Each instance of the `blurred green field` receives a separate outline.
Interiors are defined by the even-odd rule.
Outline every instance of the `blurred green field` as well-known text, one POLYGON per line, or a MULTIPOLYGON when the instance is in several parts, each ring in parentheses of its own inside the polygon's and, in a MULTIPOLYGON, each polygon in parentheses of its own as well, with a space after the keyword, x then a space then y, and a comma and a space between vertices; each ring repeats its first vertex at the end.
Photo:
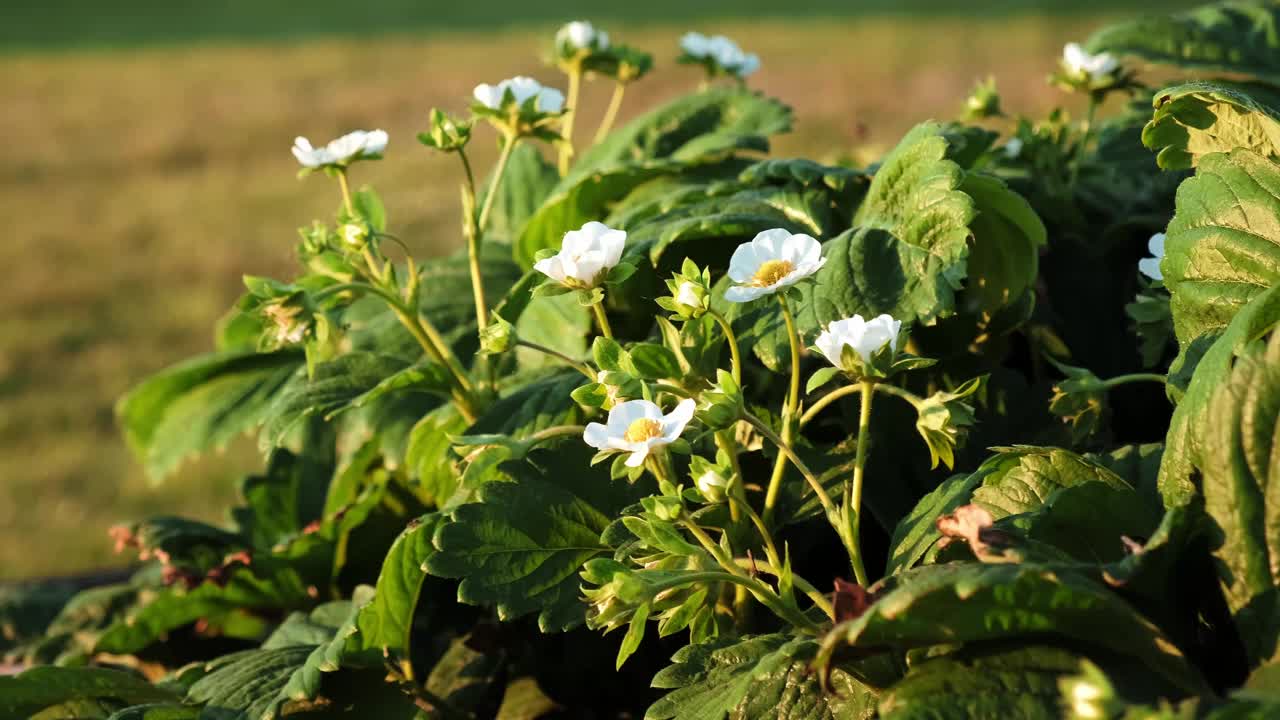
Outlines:
MULTIPOLYGON (((361 165, 354 180, 375 184, 387 201, 394 230, 424 256, 458 246, 455 159, 431 155, 412 139, 432 105, 463 111, 472 86, 523 72, 560 84, 538 61, 554 24, 576 16, 596 18, 619 39, 654 52, 660 66, 628 95, 625 116, 696 86, 694 71, 673 64, 677 37, 686 29, 725 32, 764 60, 751 85, 796 107, 797 128, 777 142, 774 153, 823 157, 887 147, 916 120, 953 117, 976 78, 995 75, 1010 111, 1037 115, 1065 99, 1043 82, 1066 40, 1082 38, 1105 21, 1130 14, 1139 2, 996 2, 965 6, 945 0, 796 3, 652 1, 602 10, 597 3, 458 3, 446 11, 403 0, 351 4, 259 2, 178 3, 9 0, 0 11, 0 135, 8 139, 0 166, 0 206, 10 275, 0 290, 0 579, 50 575, 117 563, 104 532, 110 524, 147 514, 176 513, 220 520, 234 493, 234 477, 255 462, 252 440, 186 469, 160 487, 151 488, 119 437, 111 408, 116 397, 147 374, 211 346, 211 326, 239 293, 241 274, 288 274, 296 228, 333 211, 338 197, 321 177, 299 181, 288 148, 298 133, 322 141, 353 128, 383 127, 392 135, 386 161, 361 165), (713 20, 728 13, 752 20, 713 20)), ((589 85, 579 120, 589 130, 602 111, 609 88, 589 85)), ((482 166, 491 142, 474 143, 482 166)))

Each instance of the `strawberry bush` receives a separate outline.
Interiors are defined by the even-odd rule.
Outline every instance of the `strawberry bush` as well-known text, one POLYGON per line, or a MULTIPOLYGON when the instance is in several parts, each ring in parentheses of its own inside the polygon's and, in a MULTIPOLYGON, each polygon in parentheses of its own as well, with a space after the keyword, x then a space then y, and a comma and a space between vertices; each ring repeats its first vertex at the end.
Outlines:
POLYGON ((1085 115, 1006 116, 993 82, 980 83, 955 121, 921 123, 869 168, 767 156, 770 136, 790 129, 791 110, 747 87, 761 60, 722 36, 685 35, 679 61, 704 78, 700 88, 612 129, 627 87, 652 71, 652 58, 582 21, 564 26, 552 45, 566 93, 524 77, 478 86, 468 113, 432 111, 420 144, 459 159, 463 248, 448 257, 416 260, 359 170, 388 151, 386 133, 357 131, 318 148, 300 137, 293 148, 307 183, 341 198, 335 216, 302 228, 295 278, 246 277, 246 292, 217 328, 217 349, 145 379, 117 407, 127 440, 156 480, 246 432, 256 433, 265 459, 222 526, 163 516, 116 528, 115 543, 144 561, 127 581, 74 593, 40 587, 0 597, 4 653, 30 669, 0 680, 0 717, 267 720, 278 717, 515 718, 1257 718, 1280 716, 1280 63, 1277 2, 1229 2, 1106 28, 1065 52, 1051 83, 1088 100, 1085 115), (593 86, 613 95, 597 128, 574 109, 593 86), (469 143, 496 140, 501 154, 487 175, 470 165, 469 143), (1144 83, 1144 66, 1160 65, 1160 86, 1144 83))

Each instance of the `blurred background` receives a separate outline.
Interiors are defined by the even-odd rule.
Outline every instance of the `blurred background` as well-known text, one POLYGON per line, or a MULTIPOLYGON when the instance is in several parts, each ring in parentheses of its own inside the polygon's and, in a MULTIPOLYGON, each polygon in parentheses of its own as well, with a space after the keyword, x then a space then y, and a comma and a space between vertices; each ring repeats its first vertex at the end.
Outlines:
MULTIPOLYGON (((358 165, 353 180, 375 185, 388 205, 391 228, 423 256, 459 247, 457 160, 429 152, 414 140, 432 106, 465 112, 473 85, 527 73, 560 88, 564 81, 541 62, 558 24, 588 18, 620 40, 655 54, 656 72, 628 90, 623 119, 697 86, 700 70, 674 64, 678 38, 685 30, 727 34, 764 63, 750 85, 795 107, 796 128, 774 144, 776 156, 875 158, 918 120, 955 118, 975 80, 995 76, 1008 113, 1038 117, 1056 105, 1081 109, 1044 82, 1068 40, 1082 40, 1106 22, 1144 12, 1167 12, 1193 4, 1177 0, 733 0, 646 0, 634 3, 507 0, 307 0, 6 0, 0 7, 0 217, 10 272, 0 291, 0 580, 56 575, 118 564, 105 531, 112 523, 158 513, 220 520, 234 496, 235 478, 258 463, 252 438, 185 468, 161 486, 150 486, 114 424, 113 403, 128 387, 155 371, 212 346, 212 326, 242 291, 241 274, 290 276, 297 228, 334 213, 339 197, 320 176, 299 181, 289 149, 295 134, 323 143, 351 129, 386 128, 391 138, 385 161, 358 165)), ((604 109, 611 86, 587 84, 579 121, 586 136, 604 109)), ((483 129, 472 160, 485 168, 494 151, 483 129)))

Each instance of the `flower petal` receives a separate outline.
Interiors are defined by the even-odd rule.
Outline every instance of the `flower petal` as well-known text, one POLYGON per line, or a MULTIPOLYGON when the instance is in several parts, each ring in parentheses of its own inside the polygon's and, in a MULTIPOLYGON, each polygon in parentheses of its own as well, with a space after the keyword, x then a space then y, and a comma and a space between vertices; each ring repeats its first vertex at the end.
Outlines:
POLYGON ((696 407, 696 401, 691 398, 685 398, 672 411, 663 418, 662 423, 663 433, 662 437, 669 443, 678 438, 692 418, 696 407))
POLYGON ((757 299, 763 296, 774 292, 774 288, 770 287, 738 286, 732 286, 725 291, 725 300, 736 303, 746 303, 757 299))
POLYGON ((649 450, 647 446, 634 450, 625 462, 625 465, 632 468, 641 466, 644 462, 649 452, 649 450))
POLYGON ((607 427, 603 424, 594 422, 588 424, 585 429, 583 435, 584 442, 590 446, 597 449, 606 449, 609 438, 607 427))

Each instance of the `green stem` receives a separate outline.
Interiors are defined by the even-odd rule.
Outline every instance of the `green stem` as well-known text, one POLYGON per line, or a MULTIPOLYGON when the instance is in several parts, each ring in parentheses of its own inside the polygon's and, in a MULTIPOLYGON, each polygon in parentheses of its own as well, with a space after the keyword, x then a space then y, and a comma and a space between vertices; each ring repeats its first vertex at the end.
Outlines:
MULTIPOLYGON (((731 501, 741 493, 741 503, 754 517, 758 517, 745 498, 744 481, 738 455, 738 446, 731 430, 718 430, 714 435, 716 446, 729 457, 732 472, 726 492, 731 500, 729 505, 730 519, 735 529, 741 522, 741 511, 738 503, 731 501)), ((734 600, 734 619, 740 630, 744 630, 749 625, 751 612, 747 591, 741 586, 736 586, 734 600)), ((767 528, 760 528, 763 536, 772 548, 772 537, 767 534, 767 528)))
POLYGON ((768 560, 775 565, 781 565, 781 557, 778 552, 772 535, 761 518, 744 498, 738 498, 732 491, 729 487, 728 497, 730 502, 731 510, 741 504, 741 512, 745 512, 755 526, 762 539, 768 560))
POLYGON ((526 440, 531 446, 535 444, 559 437, 570 436, 581 436, 586 427, 579 425, 560 425, 550 427, 534 433, 527 438, 526 440))
POLYGON ((833 524, 843 537, 843 529, 837 524, 838 514, 838 509, 820 482, 789 445, 785 442, 770 428, 763 421, 744 411, 742 419, 754 428, 777 447, 798 469, 814 491, 827 514, 828 518, 833 524))
MULTIPOLYGON (((830 618, 834 621, 835 615, 834 607, 827 596, 802 577, 792 573, 793 584, 807 596, 830 618)), ((738 559, 736 563, 745 568, 752 568, 777 577, 782 577, 779 567, 771 563, 753 559, 738 559)))
POLYGON ((1154 382, 1162 384, 1167 384, 1168 380, 1166 376, 1154 373, 1134 373, 1114 377, 1103 381, 1103 386, 1108 390, 1124 384, 1143 382, 1154 382))
POLYGON ((868 583, 860 546, 861 505, 870 429, 871 410, 875 392, 875 384, 863 379, 860 383, 861 389, 861 403, 855 460, 852 482, 845 487, 844 504, 844 512, 849 529, 848 533, 854 546, 853 569, 855 578, 861 586, 866 587, 868 583))
POLYGON ((839 388, 822 397, 807 408, 800 419, 799 424, 801 429, 810 422, 824 409, 838 400, 849 395, 861 392, 863 387, 859 384, 850 384, 839 388))
POLYGON ((917 407, 925 400, 917 395, 909 391, 891 384, 885 383, 874 384, 874 391, 896 396, 917 407))
POLYGON ((567 175, 574 151, 572 139, 582 75, 581 61, 575 61, 568 71, 568 91, 566 101, 567 109, 562 120, 561 131, 563 141, 560 146, 558 167, 561 178, 567 175))
POLYGON ((518 143, 519 137, 507 136, 502 147, 485 200, 476 223, 477 235, 482 235, 487 227, 488 220, 501 182, 512 153, 518 143))
POLYGON ((741 360, 740 351, 736 336, 728 320, 720 313, 714 310, 710 310, 709 313, 719 325, 726 336, 727 342, 729 346, 731 355, 731 372, 735 383, 741 385, 741 360))
POLYGON ((413 311, 395 294, 383 287, 366 283, 353 282, 329 286, 313 295, 316 302, 337 292, 356 291, 372 293, 387 302, 401 323, 419 343, 429 356, 446 367, 452 376, 457 389, 459 410, 469 422, 474 421, 475 413, 472 397, 473 387, 460 363, 429 319, 413 311))
MULTIPOLYGON (((798 408, 800 387, 800 341, 793 317, 784 295, 778 294, 778 299, 784 319, 789 340, 791 356, 791 375, 788 393, 781 413, 783 443, 790 446, 794 435, 794 420, 798 408)), ((775 463, 765 497, 763 515, 766 522, 770 522, 775 508, 786 464, 785 454, 780 454, 775 463)))
POLYGON ((550 348, 521 339, 516 341, 518 346, 527 348, 556 358, 561 360, 585 376, 592 382, 596 382, 596 375, 583 363, 575 360, 565 354, 550 348))
POLYGON ((626 87, 626 84, 622 82, 616 82, 609 104, 594 138, 594 142, 598 144, 603 141, 611 129, 615 121, 622 102, 626 87))
POLYGON ((772 589, 752 576, 730 557, 725 557, 722 550, 703 529, 686 516, 682 522, 704 548, 731 577, 736 578, 730 582, 740 582, 750 590, 767 607, 781 617, 799 628, 817 633, 821 628, 796 608, 788 607, 772 589))
MULTIPOLYGON (((356 214, 351 196, 346 170, 342 168, 336 172, 346 213, 350 218, 354 218, 356 214)), ((361 254, 367 265, 371 276, 374 280, 380 283, 385 281, 379 264, 373 253, 369 242, 365 242, 361 249, 361 254)))
POLYGON ((1070 176, 1070 184, 1073 189, 1076 184, 1080 168, 1087 151, 1088 144, 1091 138, 1097 109, 1100 103, 1096 93, 1090 92, 1089 97, 1089 103, 1086 118, 1084 125, 1084 130, 1070 176))
POLYGON ((601 301, 593 304, 592 307, 601 333, 606 337, 612 339, 612 331, 605 311, 603 305, 603 298, 601 301))

